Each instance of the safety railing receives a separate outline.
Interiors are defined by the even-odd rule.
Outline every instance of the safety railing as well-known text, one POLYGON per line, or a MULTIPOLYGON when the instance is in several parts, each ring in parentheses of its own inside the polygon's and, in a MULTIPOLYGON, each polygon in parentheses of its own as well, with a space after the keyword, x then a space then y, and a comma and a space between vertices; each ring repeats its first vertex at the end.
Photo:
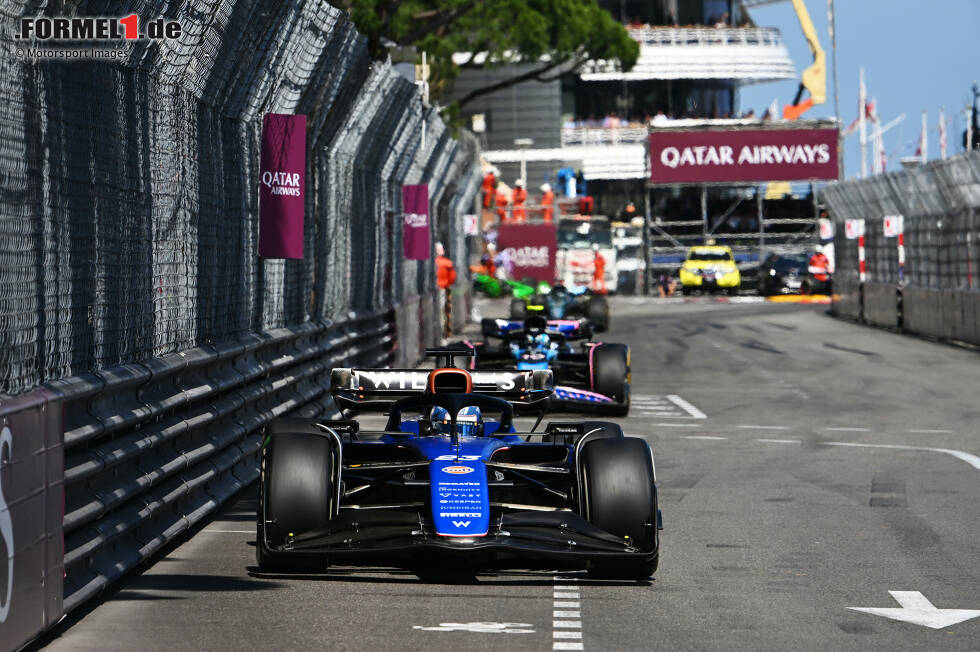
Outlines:
POLYGON ((394 312, 354 317, 340 324, 311 323, 249 335, 223 345, 198 347, 181 353, 50 383, 47 388, 59 397, 64 407, 65 567, 64 610, 71 611, 217 509, 228 498, 258 477, 262 425, 286 413, 311 417, 336 415, 329 393, 330 369, 339 366, 387 366, 394 359, 396 340, 394 312))

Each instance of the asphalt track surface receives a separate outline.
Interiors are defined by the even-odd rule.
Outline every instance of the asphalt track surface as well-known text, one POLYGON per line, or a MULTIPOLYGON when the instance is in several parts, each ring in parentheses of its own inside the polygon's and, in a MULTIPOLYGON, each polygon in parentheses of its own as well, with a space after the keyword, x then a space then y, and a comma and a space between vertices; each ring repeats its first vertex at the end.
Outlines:
POLYGON ((634 406, 623 426, 628 434, 643 436, 654 446, 664 521, 660 571, 649 582, 600 582, 579 572, 517 571, 421 576, 397 569, 339 567, 315 576, 262 576, 254 567, 254 489, 142 573, 131 577, 43 643, 51 650, 397 650, 412 649, 561 650, 975 650, 980 640, 980 617, 938 630, 848 609, 899 607, 889 591, 919 592, 939 609, 980 609, 980 405, 980 353, 856 325, 826 316, 826 306, 695 303, 646 304, 617 298, 608 339, 632 345, 634 406))

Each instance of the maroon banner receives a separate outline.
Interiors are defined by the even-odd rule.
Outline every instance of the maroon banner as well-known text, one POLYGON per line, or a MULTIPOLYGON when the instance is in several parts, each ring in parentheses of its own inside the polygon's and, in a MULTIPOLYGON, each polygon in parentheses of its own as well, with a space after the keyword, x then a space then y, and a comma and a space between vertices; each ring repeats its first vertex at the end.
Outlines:
POLYGON ((265 114, 263 122, 260 169, 260 214, 259 255, 264 257, 299 259, 303 258, 306 151, 306 115, 265 114))
POLYGON ((428 188, 426 184, 419 185, 403 185, 402 189, 403 211, 403 255, 406 260, 427 260, 430 256, 429 227, 428 212, 429 208, 428 188))
POLYGON ((553 224, 500 224, 497 242, 501 260, 510 278, 517 281, 532 277, 536 281, 554 282, 555 278, 556 252, 557 248, 556 229, 553 224))
POLYGON ((753 182, 814 180, 838 180, 838 131, 830 128, 770 129, 741 128, 729 130, 651 130, 649 138, 650 184, 753 182))

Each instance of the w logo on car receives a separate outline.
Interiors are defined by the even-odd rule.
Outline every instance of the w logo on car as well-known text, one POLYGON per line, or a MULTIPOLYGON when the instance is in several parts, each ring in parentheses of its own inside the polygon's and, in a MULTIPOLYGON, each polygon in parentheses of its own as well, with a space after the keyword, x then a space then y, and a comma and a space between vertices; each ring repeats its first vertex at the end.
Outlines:
POLYGON ((454 526, 458 528, 462 528, 469 527, 469 526, 471 522, 470 520, 462 521, 453 520, 452 522, 454 526))

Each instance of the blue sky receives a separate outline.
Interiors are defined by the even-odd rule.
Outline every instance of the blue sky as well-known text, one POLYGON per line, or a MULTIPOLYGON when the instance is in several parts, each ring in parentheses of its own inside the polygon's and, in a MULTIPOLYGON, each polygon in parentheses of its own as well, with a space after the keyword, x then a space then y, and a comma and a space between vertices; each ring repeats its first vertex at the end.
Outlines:
MULTIPOLYGON (((966 126, 962 109, 969 104, 973 82, 980 79, 980 0, 835 0, 841 118, 846 126, 857 117, 860 66, 864 67, 868 96, 877 98, 879 115, 886 124, 903 112, 907 114, 905 122, 884 134, 889 170, 899 169, 899 157, 914 154, 921 129, 921 111, 929 111, 928 151, 930 159, 939 157, 938 114, 941 106, 945 105, 948 124, 948 151, 950 155, 962 151, 962 133, 966 126)), ((749 10, 757 25, 780 28, 798 73, 813 61, 790 2, 784 2, 749 10)), ((828 29, 827 0, 805 0, 828 60, 827 103, 810 110, 804 117, 832 117, 834 113, 831 47, 828 29)), ((793 100, 798 84, 796 80, 743 87, 740 97, 741 110, 755 109, 758 115, 777 97, 781 107, 793 100)), ((845 172, 848 177, 856 176, 860 170, 858 137, 856 133, 845 140, 845 172)))

